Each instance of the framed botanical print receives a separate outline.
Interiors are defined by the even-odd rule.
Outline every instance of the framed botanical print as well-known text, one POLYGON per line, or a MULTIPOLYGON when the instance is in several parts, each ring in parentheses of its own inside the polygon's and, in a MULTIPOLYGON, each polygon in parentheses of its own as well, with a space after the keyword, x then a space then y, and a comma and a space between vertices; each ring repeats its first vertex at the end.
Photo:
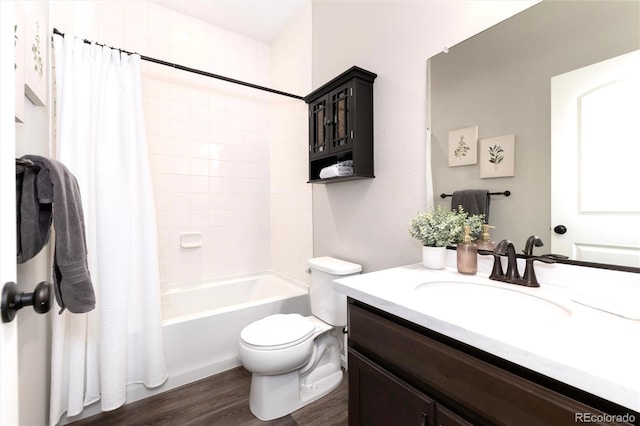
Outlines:
POLYGON ((477 148, 478 126, 471 127, 455 130, 449 132, 448 147, 448 166, 451 167, 476 164, 477 162, 477 148))
POLYGON ((515 176, 515 135, 511 134, 502 136, 484 139, 480 139, 480 153, 479 157, 480 165, 480 178, 490 178, 515 176))
POLYGON ((34 105, 41 106, 45 106, 47 90, 47 32, 48 24, 40 2, 29 2, 19 2, 24 4, 24 19, 25 25, 24 38, 24 93, 34 105))

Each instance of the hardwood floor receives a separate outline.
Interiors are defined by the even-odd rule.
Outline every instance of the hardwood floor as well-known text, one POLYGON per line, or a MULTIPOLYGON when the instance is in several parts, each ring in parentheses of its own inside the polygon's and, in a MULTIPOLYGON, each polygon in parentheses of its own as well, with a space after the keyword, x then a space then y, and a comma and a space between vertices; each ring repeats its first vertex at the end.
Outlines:
POLYGON ((339 387, 328 395, 282 418, 267 422, 259 421, 249 410, 249 391, 251 374, 241 366, 233 369, 167 392, 129 404, 111 412, 103 413, 72 423, 72 426, 146 425, 163 426, 202 426, 206 425, 237 426, 341 426, 347 425, 347 403, 348 393, 347 374, 339 387))

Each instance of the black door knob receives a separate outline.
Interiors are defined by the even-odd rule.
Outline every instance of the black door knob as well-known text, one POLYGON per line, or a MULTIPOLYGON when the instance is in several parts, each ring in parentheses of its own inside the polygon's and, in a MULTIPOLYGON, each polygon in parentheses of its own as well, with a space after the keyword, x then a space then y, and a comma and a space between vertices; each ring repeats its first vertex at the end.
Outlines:
POLYGON ((554 232, 561 235, 566 233, 567 232, 567 228, 563 225, 558 225, 553 228, 554 232))
POLYGON ((47 282, 40 282, 36 287, 33 294, 31 303, 27 303, 33 305, 34 311, 40 314, 46 313, 50 310, 51 306, 51 297, 52 293, 51 289, 52 285, 47 282))
POLYGON ((34 311, 40 314, 48 312, 51 307, 52 284, 46 282, 42 282, 37 285, 33 293, 18 292, 17 285, 13 282, 8 282, 3 285, 1 303, 0 307, 2 322, 11 322, 14 318, 18 310, 26 306, 33 306, 34 311))

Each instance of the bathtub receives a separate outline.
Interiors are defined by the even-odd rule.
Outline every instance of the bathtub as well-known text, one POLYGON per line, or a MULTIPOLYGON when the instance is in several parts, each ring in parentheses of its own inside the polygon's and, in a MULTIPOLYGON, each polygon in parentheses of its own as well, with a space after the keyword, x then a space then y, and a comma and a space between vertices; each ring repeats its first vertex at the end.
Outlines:
POLYGON ((250 323, 269 315, 279 313, 299 313, 303 315, 311 315, 307 287, 273 272, 269 272, 203 283, 182 285, 177 288, 173 288, 162 296, 163 324, 166 357, 169 379, 162 387, 167 390, 226 370, 241 365, 238 356, 238 341, 241 330, 250 323))
MULTIPOLYGON (((241 365, 238 356, 238 341, 241 330, 250 323, 269 315, 279 313, 299 313, 306 316, 311 315, 307 287, 273 272, 240 276, 202 283, 180 285, 162 295, 163 328, 168 378, 161 386, 151 389, 137 383, 127 386, 126 404, 152 396, 241 365)), ((70 418, 63 417, 62 424, 83 419, 100 413, 100 402, 88 406, 77 416, 70 418)))

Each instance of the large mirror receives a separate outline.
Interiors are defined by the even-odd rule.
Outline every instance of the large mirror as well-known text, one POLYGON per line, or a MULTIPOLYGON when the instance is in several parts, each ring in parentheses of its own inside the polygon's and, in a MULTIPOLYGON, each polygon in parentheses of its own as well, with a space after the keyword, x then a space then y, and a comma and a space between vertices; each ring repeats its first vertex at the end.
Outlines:
MULTIPOLYGON (((552 188, 565 177, 555 169, 552 179, 551 81, 554 77, 640 49, 640 1, 566 1, 546 0, 429 59, 428 75, 429 125, 432 132, 432 165, 434 190, 438 203, 450 207, 451 198, 441 199, 438 195, 464 189, 487 189, 492 192, 510 191, 509 197, 499 195, 491 197, 489 222, 497 228, 492 233, 493 240, 509 239, 522 251, 529 236, 538 235, 545 245, 534 250, 538 255, 552 252, 552 239, 557 237, 552 228, 562 223, 552 223, 552 188), (480 164, 449 166, 449 133, 477 126, 478 151, 484 140, 507 135, 515 135, 515 164, 513 177, 480 178, 480 164)), ((634 211, 636 227, 619 229, 614 214, 609 227, 589 230, 607 240, 614 233, 630 236, 631 244, 640 249, 640 212, 634 211)), ((622 266, 631 270, 640 266, 640 256, 627 252, 618 257, 610 255, 599 258, 597 254, 584 257, 588 262, 622 266)), ((618 175, 623 196, 639 197, 637 166, 618 175)), ((628 136, 628 144, 640 145, 640 130, 628 136)), ((582 237, 572 234, 574 228, 567 225, 566 237, 578 240, 582 237)), ((604 150, 608 142, 602 141, 604 150)), ((556 163, 563 159, 553 158, 556 163)))

